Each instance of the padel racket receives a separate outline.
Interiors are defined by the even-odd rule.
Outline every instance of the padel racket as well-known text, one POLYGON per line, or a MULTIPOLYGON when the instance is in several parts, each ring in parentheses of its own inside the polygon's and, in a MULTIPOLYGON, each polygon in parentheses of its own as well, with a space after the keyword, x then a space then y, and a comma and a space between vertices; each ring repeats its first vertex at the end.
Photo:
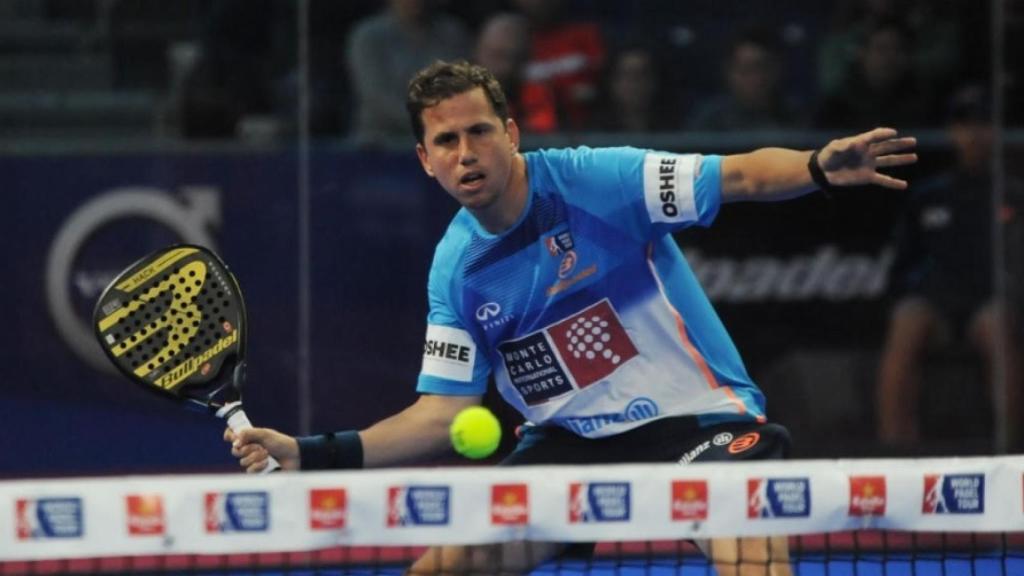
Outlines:
MULTIPOLYGON (((95 330, 102 349, 120 371, 132 381, 171 399, 201 406, 225 420, 235 433, 252 427, 242 407, 241 394, 245 376, 246 329, 247 319, 243 298, 237 281, 220 258, 208 249, 193 245, 177 245, 156 251, 136 262, 116 277, 100 296, 93 314, 95 330)), ((263 473, 281 468, 273 457, 263 473)))

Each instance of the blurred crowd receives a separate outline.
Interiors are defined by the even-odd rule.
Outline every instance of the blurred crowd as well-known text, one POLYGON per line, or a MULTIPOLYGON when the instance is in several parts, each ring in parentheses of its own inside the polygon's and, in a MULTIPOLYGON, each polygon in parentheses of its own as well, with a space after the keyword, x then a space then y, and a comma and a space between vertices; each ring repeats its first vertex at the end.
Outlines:
MULTIPOLYGON (((405 86, 413 72, 436 59, 465 59, 485 65, 500 79, 509 96, 514 117, 526 133, 700 131, 807 129, 862 130, 881 124, 907 128, 945 125, 952 98, 963 86, 991 82, 988 11, 964 0, 839 0, 828 4, 809 0, 724 2, 713 0, 649 0, 633 3, 605 0, 484 0, 473 2, 434 0, 310 0, 308 21, 311 130, 316 136, 346 136, 366 145, 410 138, 404 104, 405 86)), ((210 5, 198 56, 175 95, 177 128, 186 139, 228 138, 240 135, 254 118, 270 118, 284 131, 294 122, 300 92, 294 2, 275 0, 221 0, 210 5)))

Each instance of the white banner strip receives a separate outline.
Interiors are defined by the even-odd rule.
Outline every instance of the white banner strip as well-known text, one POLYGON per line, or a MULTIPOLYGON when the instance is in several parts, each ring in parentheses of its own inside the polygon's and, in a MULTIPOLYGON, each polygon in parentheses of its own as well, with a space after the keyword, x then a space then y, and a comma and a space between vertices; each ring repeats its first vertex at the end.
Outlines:
POLYGON ((18 560, 168 554, 244 553, 311 550, 340 545, 419 545, 492 542, 523 539, 567 541, 677 539, 773 534, 802 534, 862 529, 1003 532, 1024 531, 1024 457, 899 460, 855 460, 764 462, 733 464, 438 468, 337 472, 278 473, 265 476, 227 475, 154 476, 0 481, 0 560, 18 560))

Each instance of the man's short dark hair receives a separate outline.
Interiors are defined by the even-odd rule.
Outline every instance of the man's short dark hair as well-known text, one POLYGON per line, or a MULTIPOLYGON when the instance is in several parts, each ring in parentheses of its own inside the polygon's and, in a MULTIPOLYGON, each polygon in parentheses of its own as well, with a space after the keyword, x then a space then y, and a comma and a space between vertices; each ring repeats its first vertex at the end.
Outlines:
POLYGON ((507 100, 498 81, 486 68, 463 61, 451 62, 437 61, 416 74, 409 83, 406 106, 417 142, 423 144, 425 130, 422 118, 423 110, 435 106, 444 100, 470 91, 478 87, 483 89, 496 115, 506 124, 509 117, 507 100))

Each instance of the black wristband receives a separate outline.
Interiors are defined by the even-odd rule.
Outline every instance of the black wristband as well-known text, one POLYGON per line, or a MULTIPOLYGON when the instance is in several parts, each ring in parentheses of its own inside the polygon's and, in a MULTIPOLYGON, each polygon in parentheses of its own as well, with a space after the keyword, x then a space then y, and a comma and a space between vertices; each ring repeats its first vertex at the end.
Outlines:
POLYGON ((314 436, 297 437, 300 456, 300 468, 304 470, 347 469, 357 469, 363 467, 363 448, 358 432, 353 430, 314 436))
POLYGON ((835 188, 828 180, 824 172, 818 162, 818 158, 820 150, 815 150, 810 157, 808 164, 808 169, 813 182, 816 184, 826 197, 831 197, 830 192, 835 188))

